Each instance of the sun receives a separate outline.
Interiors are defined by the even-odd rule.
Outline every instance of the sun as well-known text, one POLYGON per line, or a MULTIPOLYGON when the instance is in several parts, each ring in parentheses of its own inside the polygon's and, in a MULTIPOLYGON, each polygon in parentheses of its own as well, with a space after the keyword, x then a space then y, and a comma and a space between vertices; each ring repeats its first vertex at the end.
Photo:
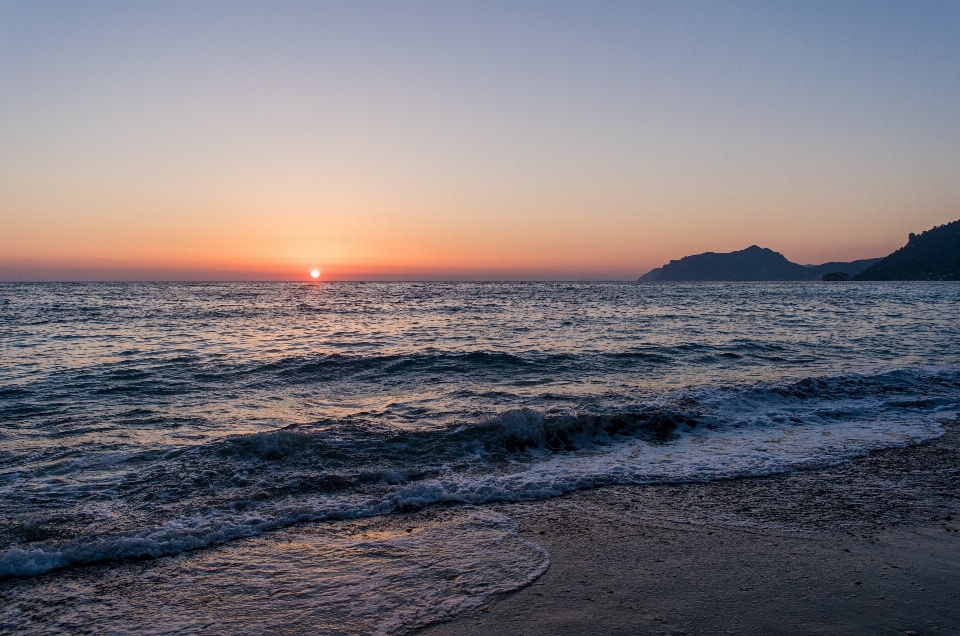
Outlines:
POLYGON ((315 279, 316 279, 320 276, 320 272, 318 269, 314 269, 310 272, 310 276, 315 279))

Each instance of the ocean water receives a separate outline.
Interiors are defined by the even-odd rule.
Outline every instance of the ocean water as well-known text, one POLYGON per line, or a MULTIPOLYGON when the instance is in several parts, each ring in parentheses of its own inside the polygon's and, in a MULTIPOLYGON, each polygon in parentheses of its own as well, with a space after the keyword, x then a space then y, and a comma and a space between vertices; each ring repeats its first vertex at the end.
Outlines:
POLYGON ((769 474, 842 462, 876 449, 914 444, 943 434, 939 421, 956 415, 960 401, 960 285, 948 283, 633 284, 629 283, 232 283, 224 284, 0 284, 0 629, 52 632, 96 626, 95 631, 168 633, 183 632, 398 633, 457 613, 534 580, 550 563, 544 550, 520 538, 513 520, 483 507, 490 502, 540 499, 604 485, 702 481, 769 474))

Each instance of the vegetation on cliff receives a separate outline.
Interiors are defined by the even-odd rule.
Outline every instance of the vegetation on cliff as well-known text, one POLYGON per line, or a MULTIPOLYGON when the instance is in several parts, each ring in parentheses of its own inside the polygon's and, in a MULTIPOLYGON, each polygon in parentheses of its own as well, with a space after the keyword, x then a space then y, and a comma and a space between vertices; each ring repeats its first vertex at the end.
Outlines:
POLYGON ((918 235, 910 234, 906 245, 853 277, 854 280, 898 280, 902 281, 915 280, 960 280, 960 220, 935 227, 918 235))

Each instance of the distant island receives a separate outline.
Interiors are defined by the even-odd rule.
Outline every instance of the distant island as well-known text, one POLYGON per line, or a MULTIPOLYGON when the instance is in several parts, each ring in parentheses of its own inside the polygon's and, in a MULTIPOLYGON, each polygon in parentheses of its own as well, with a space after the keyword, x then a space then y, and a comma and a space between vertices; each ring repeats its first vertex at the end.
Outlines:
POLYGON ((894 281, 929 280, 960 281, 960 220, 946 224, 935 227, 918 235, 911 233, 905 246, 853 276, 853 280, 889 280, 894 281))
POLYGON ((726 253, 709 252, 673 260, 662 267, 654 269, 640 277, 640 282, 659 281, 800 281, 819 280, 825 275, 842 274, 847 277, 852 277, 880 261, 880 258, 858 260, 851 262, 832 262, 819 265, 803 265, 791 262, 780 253, 754 245, 743 250, 726 253))
POLYGON ((927 230, 920 235, 910 234, 907 245, 884 258, 863 259, 850 262, 831 262, 818 265, 803 265, 791 262, 780 253, 754 245, 743 250, 726 253, 709 252, 684 257, 648 272, 638 279, 642 282, 665 281, 807 281, 818 280, 833 281, 858 280, 960 280, 960 220, 927 230))

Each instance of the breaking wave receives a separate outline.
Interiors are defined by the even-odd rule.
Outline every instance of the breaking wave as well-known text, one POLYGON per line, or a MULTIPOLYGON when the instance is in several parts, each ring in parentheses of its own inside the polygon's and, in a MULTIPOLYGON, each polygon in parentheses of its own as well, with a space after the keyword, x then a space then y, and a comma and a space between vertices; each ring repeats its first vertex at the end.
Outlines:
POLYGON ((69 539, 52 530, 61 520, 91 513, 80 505, 9 522, 7 546, 0 554, 0 576, 31 576, 76 564, 165 556, 227 542, 303 522, 368 517, 444 503, 469 504, 537 499, 604 485, 700 481, 762 475, 841 462, 877 449, 909 445, 937 437, 944 432, 937 420, 953 416, 960 401, 960 374, 952 370, 926 371, 893 370, 881 373, 812 377, 793 382, 703 387, 678 390, 632 406, 617 405, 588 412, 554 412, 526 408, 506 410, 495 417, 441 427, 402 430, 355 425, 293 426, 265 432, 233 436, 162 454, 113 483, 110 495, 92 506, 96 513, 69 539))

